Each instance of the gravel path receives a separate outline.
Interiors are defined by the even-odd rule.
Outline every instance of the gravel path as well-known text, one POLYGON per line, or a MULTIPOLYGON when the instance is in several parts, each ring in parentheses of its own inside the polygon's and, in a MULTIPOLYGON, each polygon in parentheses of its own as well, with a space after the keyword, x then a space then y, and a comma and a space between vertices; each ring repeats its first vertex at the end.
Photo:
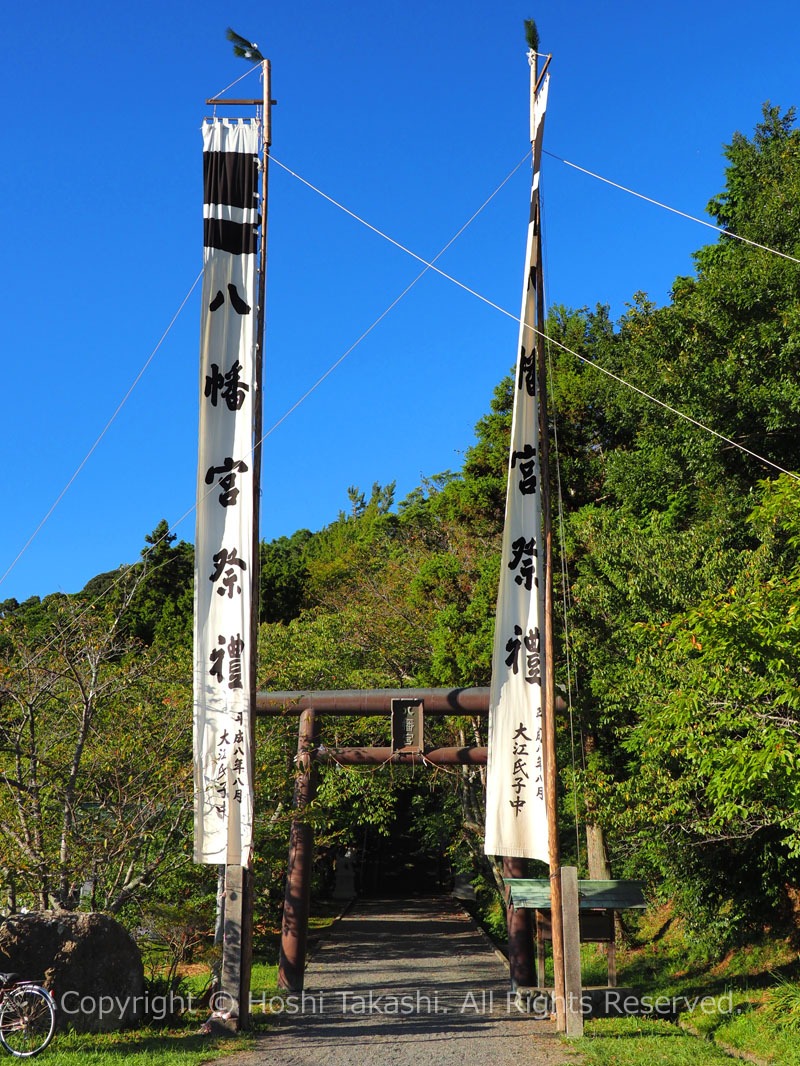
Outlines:
POLYGON ((359 901, 322 941, 307 968, 305 1000, 285 994, 284 1009, 276 1026, 258 1036, 258 1048, 223 1059, 227 1066, 370 1066, 377 1062, 382 1066, 462 1066, 560 1066, 577 1060, 555 1035, 553 1023, 518 1013, 509 992, 508 972, 481 932, 450 898, 359 901))

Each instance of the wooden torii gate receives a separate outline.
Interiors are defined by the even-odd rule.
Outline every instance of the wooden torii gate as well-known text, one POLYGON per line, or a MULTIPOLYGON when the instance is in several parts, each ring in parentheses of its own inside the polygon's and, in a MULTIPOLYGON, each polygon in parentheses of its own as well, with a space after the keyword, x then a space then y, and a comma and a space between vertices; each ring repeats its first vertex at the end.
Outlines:
MULTIPOLYGON (((389 762, 399 765, 486 765, 488 748, 476 746, 431 748, 419 746, 319 748, 319 716, 374 716, 391 713, 399 705, 419 704, 427 716, 488 716, 489 688, 408 689, 258 692, 256 708, 257 717, 278 717, 299 716, 297 760, 298 772, 295 783, 278 979, 280 989, 302 991, 304 984, 313 855, 313 831, 303 812, 315 795, 318 763, 357 766, 380 765, 389 762)), ((529 910, 515 908, 507 894, 508 945, 512 989, 533 983, 534 974, 532 926, 529 910)), ((525 877, 524 859, 503 857, 503 873, 506 878, 525 877)))

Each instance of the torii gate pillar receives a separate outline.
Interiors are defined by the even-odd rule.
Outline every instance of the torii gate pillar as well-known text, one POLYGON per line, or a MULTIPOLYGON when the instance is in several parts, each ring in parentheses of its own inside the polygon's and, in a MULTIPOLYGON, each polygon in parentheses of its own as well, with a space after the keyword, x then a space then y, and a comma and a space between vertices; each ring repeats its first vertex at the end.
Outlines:
POLYGON ((302 991, 304 984, 313 854, 313 828, 304 818, 304 810, 312 800, 316 790, 318 773, 311 754, 317 743, 318 728, 313 707, 302 711, 300 718, 297 761, 298 771, 295 783, 288 861, 286 888, 282 927, 278 976, 278 988, 290 991, 302 991))
MULTIPOLYGON (((508 957, 512 992, 521 987, 529 987, 535 985, 531 912, 523 908, 515 908, 512 901, 510 890, 506 888, 506 913, 508 933, 508 957)), ((504 857, 502 861, 504 878, 523 878, 528 876, 526 860, 514 857, 504 857)))

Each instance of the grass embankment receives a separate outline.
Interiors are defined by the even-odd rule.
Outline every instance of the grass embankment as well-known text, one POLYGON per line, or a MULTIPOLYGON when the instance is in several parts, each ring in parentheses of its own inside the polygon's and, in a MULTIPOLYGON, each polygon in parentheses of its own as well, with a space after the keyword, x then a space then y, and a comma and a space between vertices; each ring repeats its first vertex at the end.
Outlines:
MULTIPOLYGON (((676 1009, 677 1023, 654 1016, 607 1018, 586 1021, 584 1038, 573 1043, 588 1066, 691 1066, 730 1061, 723 1049, 738 1051, 752 1060, 784 1066, 800 1066, 800 954, 784 939, 766 934, 760 941, 728 952, 722 959, 710 957, 665 909, 639 918, 632 945, 618 947, 619 983, 655 1001, 662 996, 662 1010, 676 1009)), ((605 984, 605 958, 598 946, 586 945, 583 950, 585 984, 605 984)))

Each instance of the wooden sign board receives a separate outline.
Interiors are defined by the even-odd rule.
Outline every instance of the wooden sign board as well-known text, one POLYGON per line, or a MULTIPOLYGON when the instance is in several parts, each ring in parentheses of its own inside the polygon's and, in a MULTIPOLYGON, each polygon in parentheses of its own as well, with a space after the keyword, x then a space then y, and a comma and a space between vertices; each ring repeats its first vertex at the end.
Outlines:
POLYGON ((424 728, 423 701, 418 699, 392 699, 391 704, 392 747, 394 752, 422 752, 424 747, 424 728))
MULTIPOLYGON (((594 942, 602 943, 614 941, 614 911, 580 911, 580 939, 581 943, 594 942)), ((541 931, 543 939, 552 940, 550 915, 549 911, 537 911, 537 929, 541 931)))

